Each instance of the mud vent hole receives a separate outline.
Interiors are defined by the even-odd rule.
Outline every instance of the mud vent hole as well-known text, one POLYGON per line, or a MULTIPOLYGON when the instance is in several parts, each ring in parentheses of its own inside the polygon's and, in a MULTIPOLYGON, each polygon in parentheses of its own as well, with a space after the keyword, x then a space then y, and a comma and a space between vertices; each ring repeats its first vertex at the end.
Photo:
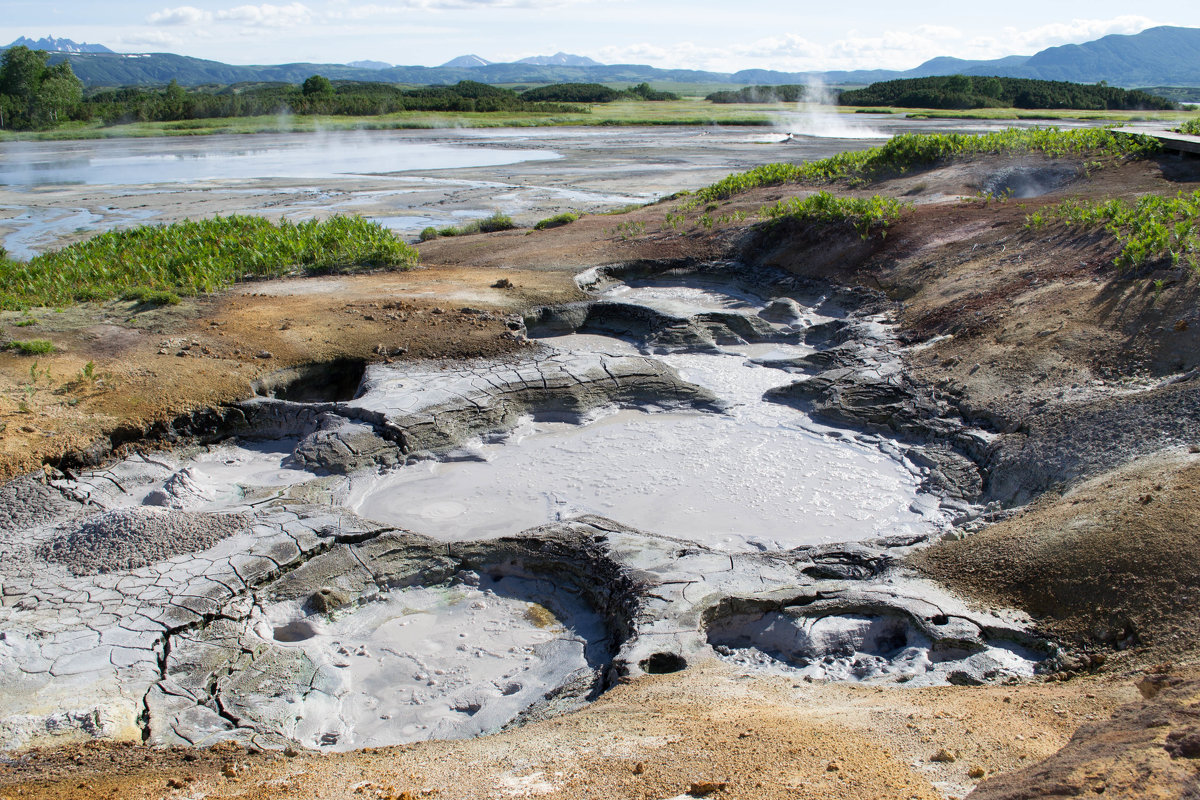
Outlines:
POLYGON ((640 662, 641 669, 648 674, 664 674, 677 672, 687 668, 687 660, 675 653, 655 653, 640 662))
POLYGON ((317 634, 316 628, 308 621, 301 619, 274 628, 273 637, 276 641, 285 642, 298 642, 310 639, 317 634))
POLYGON ((358 359, 337 359, 332 361, 307 364, 282 370, 263 377, 252 385, 255 394, 293 402, 342 402, 354 399, 366 371, 366 362, 358 359))

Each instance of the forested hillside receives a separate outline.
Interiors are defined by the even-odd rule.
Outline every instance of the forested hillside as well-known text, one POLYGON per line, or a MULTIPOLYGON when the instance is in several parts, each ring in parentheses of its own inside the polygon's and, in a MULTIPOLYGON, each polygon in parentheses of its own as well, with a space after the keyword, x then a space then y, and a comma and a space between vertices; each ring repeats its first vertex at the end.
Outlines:
POLYGON ((914 108, 961 109, 1000 107, 1035 109, 1139 110, 1167 110, 1176 107, 1172 101, 1138 90, 1127 90, 1105 85, 1088 85, 1066 82, 1012 78, 953 75, 879 82, 862 89, 843 91, 840 96, 840 104, 856 106, 894 106, 914 108))

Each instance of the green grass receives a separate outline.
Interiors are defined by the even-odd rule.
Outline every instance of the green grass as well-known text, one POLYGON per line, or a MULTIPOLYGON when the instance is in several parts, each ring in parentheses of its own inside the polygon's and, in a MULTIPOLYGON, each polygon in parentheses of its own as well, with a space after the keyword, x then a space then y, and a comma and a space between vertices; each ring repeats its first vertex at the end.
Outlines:
POLYGON ((575 113, 499 112, 430 112, 408 111, 376 116, 282 115, 194 120, 179 122, 138 122, 104 127, 100 122, 68 122, 51 131, 29 132, 0 131, 0 140, 61 140, 286 132, 517 127, 675 125, 700 126, 713 124, 762 126, 774 124, 774 115, 789 109, 784 103, 747 106, 718 106, 697 98, 662 102, 622 101, 598 105, 580 104, 575 113))
POLYGON ((1162 146, 1148 137, 1117 134, 1107 129, 1091 128, 1068 130, 1012 128, 985 134, 904 134, 896 136, 880 147, 838 154, 829 158, 800 164, 778 163, 762 165, 744 173, 736 173, 694 193, 685 207, 694 208, 706 203, 722 200, 755 188, 796 182, 827 183, 842 180, 858 185, 883 178, 896 176, 954 159, 986 154, 1040 153, 1053 157, 1103 154, 1126 157, 1143 157, 1157 152, 1162 146))
POLYGON ((790 219, 804 222, 825 223, 849 223, 866 240, 872 233, 883 232, 898 220, 905 205, 896 199, 876 195, 868 198, 846 197, 836 197, 828 192, 823 191, 803 198, 790 198, 762 208, 758 212, 761 217, 775 221, 790 219))
POLYGON ((8 348, 15 351, 19 354, 25 356, 44 355, 56 352, 57 348, 51 341, 44 339, 34 339, 24 341, 14 340, 6 344, 8 348))
MULTIPOLYGON (((19 139, 67 140, 76 139, 327 131, 334 130, 372 130, 609 125, 614 126, 665 125, 775 125, 780 114, 795 112, 795 104, 713 104, 696 96, 664 102, 621 101, 596 105, 580 104, 576 113, 478 112, 430 112, 408 111, 376 116, 283 115, 160 122, 146 122, 104 126, 99 122, 67 122, 52 131, 36 132, 0 131, 0 141, 19 139)), ((1116 123, 1147 119, 1182 122, 1194 115, 1184 112, 1108 112, 1057 110, 1033 112, 1015 109, 987 109, 957 112, 891 108, 871 108, 872 113, 906 113, 910 116, 977 119, 1069 119, 1106 120, 1116 123)), ((655 88, 703 94, 730 86, 725 84, 676 86, 655 82, 655 88)), ((858 108, 830 106, 824 110, 839 113, 855 113, 858 108)), ((619 82, 611 86, 624 89, 628 84, 619 82)))
POLYGON ((1039 210, 1027 216, 1026 225, 1028 229, 1039 229, 1052 222, 1061 222, 1074 226, 1104 229, 1116 238, 1123 249, 1114 262, 1119 268, 1133 268, 1168 259, 1174 265, 1185 262, 1193 271, 1200 271, 1200 190, 1190 194, 1180 193, 1176 197, 1143 196, 1135 204, 1121 198, 1104 202, 1081 200, 1069 200, 1056 206, 1039 210))
POLYGON ((554 216, 541 220, 534 225, 535 230, 542 230, 550 228, 558 227, 572 223, 580 218, 580 214, 573 212, 564 212, 554 216))
POLYGON ((508 230, 516 227, 511 217, 498 211, 486 218, 475 220, 461 226, 451 226, 438 229, 432 226, 422 229, 419 235, 419 240, 423 242, 441 237, 451 237, 508 230))
POLYGON ((378 224, 356 217, 336 217, 323 221, 273 223, 260 217, 233 216, 161 226, 143 226, 123 231, 113 231, 24 262, 0 259, 0 309, 24 309, 36 306, 57 306, 129 296, 142 302, 170 301, 170 295, 188 296, 218 290, 236 282, 297 274, 375 269, 407 269, 416 265, 417 251, 378 224))

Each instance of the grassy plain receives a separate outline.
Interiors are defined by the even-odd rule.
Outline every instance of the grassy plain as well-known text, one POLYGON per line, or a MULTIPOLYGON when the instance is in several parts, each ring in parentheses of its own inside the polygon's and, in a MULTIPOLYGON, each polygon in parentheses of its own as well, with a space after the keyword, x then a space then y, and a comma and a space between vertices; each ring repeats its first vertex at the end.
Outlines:
MULTIPOLYGON (((626 100, 607 104, 581 105, 578 113, 456 112, 452 113, 410 112, 358 117, 315 115, 311 116, 279 115, 158 122, 144 122, 105 126, 98 122, 65 124, 51 131, 23 132, 0 131, 0 141, 209 135, 350 130, 377 130, 573 126, 732 125, 765 126, 775 124, 781 114, 798 112, 796 104, 778 103, 748 104, 713 104, 696 96, 674 101, 650 102, 626 100)), ((1137 121, 1160 121, 1171 126, 1200 118, 1197 112, 1105 112, 1070 110, 984 109, 963 111, 893 108, 866 109, 828 106, 823 111, 848 114, 875 111, 917 119, 1062 120, 1108 121, 1115 124, 1137 121)))

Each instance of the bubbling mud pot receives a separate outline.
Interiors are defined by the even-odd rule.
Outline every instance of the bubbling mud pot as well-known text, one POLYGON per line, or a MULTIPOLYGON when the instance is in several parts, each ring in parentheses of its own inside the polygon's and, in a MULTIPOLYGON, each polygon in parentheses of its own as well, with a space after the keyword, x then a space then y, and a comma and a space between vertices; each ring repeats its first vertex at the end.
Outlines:
POLYGON ((272 748, 352 749, 425 739, 470 737, 577 708, 622 677, 674 671, 715 654, 739 668, 786 672, 814 679, 913 685, 1019 680, 1054 653, 1013 614, 975 610, 893 565, 900 555, 981 514, 979 474, 965 454, 981 435, 931 411, 922 430, 894 423, 926 408, 905 395, 888 326, 858 295, 821 295, 789 276, 724 263, 674 270, 650 264, 594 271, 580 278, 591 300, 535 311, 515 325, 539 344, 517 359, 463 363, 331 364, 265 378, 233 415, 239 434, 223 443, 131 457, 94 472, 9 483, 1 528, 0 747, 18 748, 68 735, 134 737, 157 743, 201 745, 230 740, 272 748))

